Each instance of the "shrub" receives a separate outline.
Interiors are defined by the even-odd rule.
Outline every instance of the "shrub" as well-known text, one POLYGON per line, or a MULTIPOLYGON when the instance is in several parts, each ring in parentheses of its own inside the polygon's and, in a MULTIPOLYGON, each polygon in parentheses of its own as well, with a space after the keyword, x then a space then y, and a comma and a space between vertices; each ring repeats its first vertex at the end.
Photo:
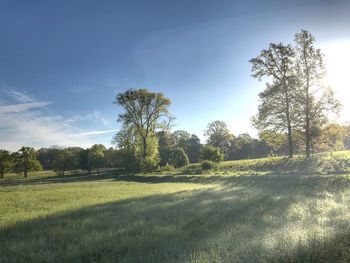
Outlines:
POLYGON ((216 163, 212 161, 206 160, 201 162, 201 167, 203 171, 214 170, 218 169, 217 168, 217 163, 216 163))
POLYGON ((193 175, 202 174, 202 169, 200 164, 198 163, 194 163, 196 164, 190 164, 180 169, 182 170, 182 174, 189 174, 193 175))
POLYGON ((167 163, 166 164, 166 165, 162 167, 161 166, 161 171, 168 171, 166 172, 174 171, 175 170, 174 166, 167 163))
POLYGON ((170 160, 169 160, 172 165, 176 168, 184 166, 189 164, 189 160, 186 153, 185 153, 183 149, 179 148, 173 150, 171 154, 170 160))
POLYGON ((202 159, 205 160, 216 162, 220 162, 223 161, 224 157, 224 155, 220 150, 219 148, 211 146, 212 145, 206 145, 202 150, 202 159))
POLYGON ((155 158, 150 157, 146 157, 145 159, 141 161, 141 171, 148 172, 150 172, 156 170, 158 167, 158 160, 155 158))

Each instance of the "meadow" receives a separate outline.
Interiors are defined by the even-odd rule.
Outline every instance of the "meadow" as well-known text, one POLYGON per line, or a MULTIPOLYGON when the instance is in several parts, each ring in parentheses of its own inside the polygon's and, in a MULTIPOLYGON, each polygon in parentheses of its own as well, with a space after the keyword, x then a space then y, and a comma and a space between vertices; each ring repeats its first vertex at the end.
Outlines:
POLYGON ((28 179, 23 179, 18 175, 11 175, 0 181, 0 262, 338 262, 350 262, 350 178, 346 171, 349 153, 335 153, 316 158, 307 163, 298 157, 288 162, 282 158, 223 162, 216 171, 207 171, 197 175, 183 174, 188 168, 170 173, 130 175, 107 169, 98 176, 93 174, 73 173, 60 177, 51 172, 31 173, 28 179), (321 157, 324 167, 334 167, 326 172, 312 173, 303 168, 319 166, 321 157), (282 173, 281 164, 288 172, 282 173))

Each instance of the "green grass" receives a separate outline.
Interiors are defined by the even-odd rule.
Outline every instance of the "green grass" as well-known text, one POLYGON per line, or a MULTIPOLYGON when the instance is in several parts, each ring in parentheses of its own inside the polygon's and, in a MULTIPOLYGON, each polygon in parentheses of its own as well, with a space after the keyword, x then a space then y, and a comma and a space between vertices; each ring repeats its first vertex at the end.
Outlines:
MULTIPOLYGON (((28 179, 15 179, 13 174, 0 182, 0 262, 338 262, 350 262, 350 176, 346 174, 329 175, 278 174, 264 173, 249 174, 235 170, 231 167, 230 174, 178 175, 119 175, 107 170, 102 176, 80 174, 61 177, 43 173, 30 174, 28 179)), ((241 161, 241 164, 257 161, 241 161)))
MULTIPOLYGON (((346 174, 350 173, 350 151, 339 151, 339 152, 316 154, 308 159, 301 155, 297 155, 292 158, 288 158, 279 156, 273 157, 254 159, 227 161, 221 162, 215 172, 216 175, 254 174, 258 175, 259 174, 346 174)), ((206 173, 201 170, 200 164, 191 164, 172 173, 183 174, 197 174, 206 173)))

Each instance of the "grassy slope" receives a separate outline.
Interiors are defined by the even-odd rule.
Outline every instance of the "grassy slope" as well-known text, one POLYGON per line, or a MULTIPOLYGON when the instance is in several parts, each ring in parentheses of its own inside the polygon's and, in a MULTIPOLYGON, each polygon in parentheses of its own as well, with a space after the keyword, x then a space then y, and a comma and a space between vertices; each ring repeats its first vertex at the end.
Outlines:
POLYGON ((346 175, 280 175, 270 174, 244 175, 234 172, 231 166, 230 175, 141 175, 127 176, 108 174, 101 176, 69 176, 61 178, 42 173, 25 180, 17 179, 0 181, 0 262, 48 261, 53 262, 106 262, 110 261, 133 262, 241 262, 320 261, 331 262, 336 260, 350 262, 350 228, 350 178, 346 175))
MULTIPOLYGON (((304 156, 296 156, 290 159, 283 157, 274 157, 255 159, 228 161, 221 162, 214 174, 226 175, 239 173, 242 174, 267 174, 265 173, 274 174, 346 174, 350 173, 350 151, 340 151, 342 152, 337 152, 321 154, 317 154, 306 160, 304 156)), ((200 164, 191 164, 188 166, 177 170, 175 173, 190 174, 201 174, 200 164)))

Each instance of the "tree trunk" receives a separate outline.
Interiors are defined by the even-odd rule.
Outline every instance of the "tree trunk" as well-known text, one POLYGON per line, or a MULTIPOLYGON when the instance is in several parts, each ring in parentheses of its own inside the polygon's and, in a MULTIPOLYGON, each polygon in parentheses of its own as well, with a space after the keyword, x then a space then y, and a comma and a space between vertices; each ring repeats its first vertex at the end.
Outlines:
POLYGON ((0 174, 0 179, 3 179, 4 177, 4 172, 2 168, 0 174))
POLYGON ((306 112, 305 116, 306 120, 305 125, 305 147, 306 157, 309 158, 310 156, 311 139, 310 130, 310 114, 309 95, 309 77, 307 72, 306 92, 306 112))
POLYGON ((288 125, 288 144, 289 150, 288 148, 289 152, 289 158, 292 158, 293 156, 293 145, 292 130, 290 125, 288 125))
POLYGON ((24 170, 24 178, 27 178, 27 175, 28 171, 26 170, 24 170))
POLYGON ((310 146, 310 127, 309 120, 307 120, 307 122, 305 132, 305 138, 306 142, 305 147, 306 157, 309 158, 311 153, 310 146))
POLYGON ((99 168, 97 168, 97 174, 99 177, 99 168))
POLYGON ((63 165, 63 167, 62 171, 61 176, 64 176, 65 172, 65 165, 63 165))
POLYGON ((143 159, 145 159, 147 155, 147 142, 146 137, 144 137, 142 138, 143 142, 143 159))
POLYGON ((290 117, 289 98, 286 85, 285 83, 284 87, 285 91, 286 109, 286 116, 287 124, 288 138, 288 142, 289 158, 292 158, 293 156, 293 145, 292 130, 290 117))

